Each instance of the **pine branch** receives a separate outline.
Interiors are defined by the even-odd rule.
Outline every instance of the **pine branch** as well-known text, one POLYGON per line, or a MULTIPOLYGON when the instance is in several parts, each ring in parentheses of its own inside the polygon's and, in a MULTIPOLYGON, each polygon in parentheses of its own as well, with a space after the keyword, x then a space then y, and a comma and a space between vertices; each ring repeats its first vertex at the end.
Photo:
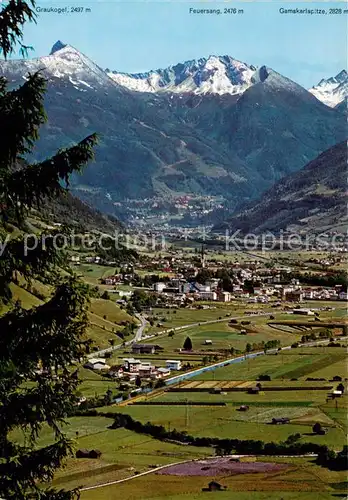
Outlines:
POLYGON ((8 92, 3 79, 1 80, 0 91, 0 166, 2 170, 11 172, 11 169, 15 168, 22 159, 23 155, 30 153, 36 140, 38 139, 38 131, 40 126, 47 121, 43 106, 44 97, 46 86, 46 82, 39 72, 33 74, 29 74, 26 82, 21 87, 8 92))
POLYGON ((30 443, 34 444, 42 428, 43 423, 47 423, 52 429, 56 437, 62 437, 61 425, 65 424, 65 419, 73 410, 77 399, 75 393, 78 382, 69 372, 52 383, 51 379, 42 375, 37 377, 39 381, 37 386, 33 388, 21 389, 14 388, 11 392, 2 392, 0 388, 0 434, 4 435, 17 427, 29 433, 30 443))
POLYGON ((35 22, 35 18, 36 16, 32 8, 35 8, 35 2, 32 0, 28 3, 21 0, 10 0, 0 13, 0 53, 2 52, 5 59, 13 52, 17 43, 20 45, 22 54, 24 55, 30 47, 25 46, 21 42, 23 35, 22 28, 25 22, 35 22))
POLYGON ((60 367, 64 368, 74 360, 82 358, 85 352, 85 343, 82 339, 87 324, 86 305, 87 288, 73 279, 69 280, 58 287, 52 299, 41 306, 32 309, 28 311, 18 307, 0 317, 0 365, 10 360, 17 371, 27 376, 32 376, 40 362, 43 369, 50 372, 53 368, 57 374, 60 367))
MULTIPOLYGON (((76 490, 68 492, 42 488, 42 481, 51 481, 55 471, 72 451, 71 443, 61 430, 64 419, 70 412, 75 402, 74 392, 78 381, 68 370, 71 363, 82 358, 89 343, 83 340, 87 323, 86 303, 88 294, 85 286, 70 278, 59 285, 52 298, 42 305, 26 311, 17 303, 14 308, 0 317, 0 497, 9 500, 72 500, 80 497, 76 490), (36 450, 38 436, 44 421, 53 429, 55 443, 36 450), (23 446, 9 440, 10 432, 22 428, 29 436, 29 445, 23 446)), ((1 221, 11 220, 15 215, 20 228, 29 209, 41 203, 44 198, 52 199, 65 190, 62 184, 69 185, 69 176, 74 172, 80 172, 83 166, 93 158, 93 147, 97 140, 94 134, 72 148, 60 151, 52 158, 41 163, 28 166, 24 165, 25 159, 32 150, 39 136, 37 132, 46 119, 43 104, 46 83, 40 73, 35 73, 18 89, 8 92, 6 79, 0 77, 0 239, 4 242, 1 221)), ((11 299, 10 284, 18 273, 28 281, 34 277, 51 271, 60 261, 62 255, 57 252, 52 234, 41 237, 30 251, 26 251, 23 237, 0 245, 0 299, 11 299)), ((34 0, 8 0, 7 4, 0 12, 0 51, 6 59, 13 52, 18 44, 23 53, 29 48, 22 44, 24 22, 35 21, 34 0)))
POLYGON ((35 206, 39 206, 44 197, 51 199, 57 197, 64 189, 61 184, 62 180, 68 187, 69 183, 69 176, 75 172, 81 172, 84 165, 94 158, 93 148, 97 142, 97 136, 93 134, 71 148, 59 151, 55 156, 41 163, 28 166, 9 175, 6 181, 6 189, 5 198, 8 200, 7 207, 16 209, 19 217, 23 217, 23 212, 27 209, 35 206))
POLYGON ((8 500, 12 498, 15 500, 40 499, 42 495, 36 481, 45 482, 53 480, 53 471, 62 466, 65 457, 72 454, 73 449, 72 442, 65 437, 53 444, 37 450, 31 450, 26 447, 17 446, 12 452, 9 458, 0 458, 0 494, 8 500), (30 495, 29 491, 33 492, 30 495))
POLYGON ((55 234, 45 235, 37 236, 37 240, 25 239, 23 237, 7 242, 5 247, 2 251, 0 262, 0 298, 6 303, 10 301, 12 296, 9 286, 13 279, 15 272, 20 274, 28 283, 32 279, 38 276, 42 276, 45 272, 52 272, 55 266, 60 266, 63 262, 63 252, 58 252, 55 246, 55 234))

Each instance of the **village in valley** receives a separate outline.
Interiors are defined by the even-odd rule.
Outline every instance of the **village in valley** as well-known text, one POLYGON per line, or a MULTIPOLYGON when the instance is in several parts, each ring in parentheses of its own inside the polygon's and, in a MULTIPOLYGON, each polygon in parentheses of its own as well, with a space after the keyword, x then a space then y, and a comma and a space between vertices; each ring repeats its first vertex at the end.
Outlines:
POLYGON ((86 6, 39 4, 34 0, 0 0, 0 371, 0 500, 348 500, 348 362, 347 111, 348 73, 346 69, 347 11, 339 4, 286 7, 270 2, 246 2, 238 7, 209 0, 200 6, 181 1, 92 2, 86 6))
MULTIPOLYGON (((228 250, 213 242, 169 238, 166 244, 139 245, 138 235, 129 232, 121 237, 122 244, 107 235, 108 251, 99 245, 82 245, 83 235, 66 252, 62 272, 76 276, 88 292, 87 328, 84 338, 87 344, 87 356, 67 367, 78 383, 75 403, 64 425, 65 432, 74 442, 73 454, 51 482, 55 488, 80 488, 82 500, 117 498, 148 498, 155 490, 159 499, 181 494, 191 497, 265 500, 292 499, 291 492, 296 492, 300 500, 332 499, 332 493, 343 494, 345 481, 344 463, 346 459, 347 367, 347 251, 317 248, 307 250, 228 250)), ((14 298, 26 308, 42 304, 51 293, 49 281, 36 279, 29 283, 19 277, 11 286, 14 298)), ((38 436, 38 447, 51 443, 52 433, 47 425, 38 436)), ((34 214, 30 223, 40 228, 47 224, 34 214)), ((45 376, 44 370, 38 365, 36 375, 45 376)), ((104 235, 96 231, 97 242, 104 235)))
MULTIPOLYGON (((92 356, 83 367, 102 373, 120 381, 120 387, 128 389, 133 396, 142 392, 142 388, 152 389, 157 381, 191 368, 190 360, 193 355, 204 355, 204 365, 210 359, 221 359, 226 356, 226 350, 214 346, 214 338, 207 338, 193 350, 179 347, 172 352, 181 359, 163 359, 158 367, 156 361, 165 349, 156 343, 156 338, 166 335, 172 337, 186 325, 168 327, 166 314, 173 316, 180 310, 190 311, 192 319, 199 322, 202 311, 223 312, 226 317, 230 316, 233 310, 232 304, 239 309, 244 306, 250 309, 243 312, 245 316, 267 316, 268 320, 275 320, 275 312, 285 314, 288 322, 296 317, 297 323, 301 316, 310 316, 314 321, 321 322, 320 313, 327 317, 347 301, 347 288, 339 274, 337 284, 330 278, 332 271, 327 272, 328 282, 324 283, 323 273, 318 274, 324 285, 305 284, 300 274, 309 270, 309 266, 322 269, 326 267, 342 264, 344 257, 332 259, 332 256, 310 260, 307 265, 296 263, 291 265, 269 264, 265 258, 237 261, 235 257, 225 261, 210 257, 203 245, 187 258, 183 251, 169 252, 164 256, 150 258, 131 264, 122 262, 117 273, 110 274, 106 270, 99 282, 112 300, 121 307, 130 308, 135 294, 143 304, 139 310, 149 330, 124 349, 125 357, 117 359, 118 363, 111 365, 109 360, 113 347, 105 353, 107 358, 92 356), (139 354, 146 355, 146 360, 137 358, 139 354), (157 311, 161 311, 165 315, 161 318, 157 311)), ((85 257, 85 263, 108 267, 116 263, 105 262, 98 257, 85 257)), ((250 325, 251 321, 240 321, 238 334, 247 336, 247 329, 243 326, 250 325)), ((70 258, 78 270, 80 257, 75 255, 70 258)), ((232 319, 228 324, 235 329, 239 321, 232 319)), ((213 322, 226 322, 225 317, 218 316, 213 322)), ((241 349, 235 349, 235 353, 243 353, 241 349)), ((327 331, 330 325, 325 324, 327 331)))
MULTIPOLYGON (((87 326, 83 339, 86 343, 86 356, 66 367, 77 382, 76 400, 62 427, 75 444, 73 454, 51 482, 55 488, 80 488, 82 500, 101 500, 118 497, 165 498, 180 494, 191 497, 265 500, 292 499, 294 490, 300 500, 330 500, 333 493, 343 494, 345 484, 347 389, 347 251, 342 243, 337 252, 331 248, 230 250, 214 239, 206 241, 167 235, 165 243, 146 234, 142 245, 138 233, 128 230, 118 237, 90 230, 75 236, 74 244, 65 249, 61 272, 75 276, 88 293, 87 326)), ((28 308, 42 304, 52 293, 51 283, 43 278, 27 282, 20 275, 11 285, 14 300, 28 308)), ((46 425, 38 438, 38 446, 45 446, 52 442, 52 433, 46 425)), ((29 222, 40 231, 49 224, 34 212, 29 222)), ((39 364, 35 374, 45 377, 45 371, 39 364)), ((58 219, 52 227, 60 229, 63 222, 58 219)), ((23 434, 17 433, 14 438, 21 440, 23 434)))
POLYGON ((290 489, 303 469, 307 471, 300 489, 304 499, 315 499, 319 491, 329 494, 336 480, 338 491, 343 479, 342 472, 331 470, 329 485, 321 471, 328 470, 305 454, 310 450, 334 449, 339 459, 346 430, 347 388, 347 323, 346 319, 347 283, 345 272, 347 253, 319 249, 310 251, 232 252, 201 242, 172 240, 166 248, 158 247, 154 249, 134 247, 129 257, 82 249, 69 252, 69 266, 89 287, 91 296, 89 334, 93 340, 86 360, 74 367, 80 381, 75 416, 69 419, 68 432, 76 437, 78 447, 75 457, 68 461, 68 467, 59 473, 53 483, 70 487, 83 484, 82 499, 106 498, 118 490, 128 498, 136 490, 142 495, 159 478, 161 491, 187 491, 191 494, 226 495, 234 500, 234 492, 249 491, 250 482, 242 483, 239 472, 258 475, 258 500, 269 487, 290 489), (163 467, 177 462, 185 464, 185 468, 163 467), (257 443, 267 457, 261 457, 254 447, 257 443), (194 463, 200 472, 185 473, 194 463), (289 448, 293 457, 285 458, 289 448), (275 450, 269 455, 271 443, 275 450))

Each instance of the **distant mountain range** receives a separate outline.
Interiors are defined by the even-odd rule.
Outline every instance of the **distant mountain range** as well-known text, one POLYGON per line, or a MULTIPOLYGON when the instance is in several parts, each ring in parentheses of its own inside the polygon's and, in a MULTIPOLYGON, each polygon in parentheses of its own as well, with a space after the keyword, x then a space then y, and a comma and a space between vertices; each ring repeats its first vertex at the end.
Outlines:
POLYGON ((338 107, 342 105, 342 104, 346 105, 346 99, 348 95, 348 74, 346 70, 343 70, 335 76, 327 79, 322 79, 317 85, 313 87, 309 90, 311 93, 325 104, 331 107, 338 107))
POLYGON ((347 231, 348 222, 347 203, 347 142, 338 144, 324 152, 299 171, 280 180, 258 200, 252 203, 241 212, 214 229, 221 231, 228 229, 234 232, 239 230, 243 233, 265 233, 269 231, 277 233, 280 229, 284 230, 303 231, 313 233, 336 230, 343 233, 347 231))
POLYGON ((346 138, 346 116, 341 110, 326 106, 301 86, 266 66, 256 68, 227 57, 211 57, 174 66, 170 69, 151 73, 154 86, 168 89, 164 91, 135 90, 126 87, 125 82, 134 87, 134 81, 146 86, 150 76, 126 77, 121 85, 121 75, 105 71, 73 47, 57 42, 48 56, 32 60, 0 61, 0 74, 7 78, 11 87, 24 82, 27 74, 41 69, 48 82, 45 104, 49 119, 41 132, 41 138, 34 152, 37 159, 53 153, 56 149, 67 146, 93 132, 100 133, 100 144, 96 150, 96 162, 88 166, 82 176, 72 178, 75 194, 101 210, 117 214, 114 203, 128 198, 139 199, 155 196, 169 199, 183 194, 218 195, 230 200, 237 206, 257 197, 282 177, 301 168, 323 151, 346 138))
MULTIPOLYGON (((133 74, 107 70, 107 74, 117 83, 131 90, 141 92, 164 93, 177 93, 181 94, 192 93, 200 95, 213 94, 222 95, 226 94, 235 95, 241 94, 253 85, 260 81, 260 68, 239 61, 227 55, 223 56, 212 55, 207 58, 189 61, 165 68, 142 73, 133 74)), ((334 77, 323 79, 315 86, 308 90, 319 100, 331 107, 335 107, 344 101, 348 94, 348 75, 346 69, 342 71, 334 77)))
POLYGON ((143 92, 173 92, 177 93, 214 94, 229 94, 233 95, 242 93, 248 88, 258 79, 257 72, 257 68, 236 60, 229 56, 218 57, 216 56, 211 56, 208 58, 202 58, 198 60, 193 60, 163 69, 136 74, 120 73, 116 71, 108 72, 108 75, 116 82, 132 90, 143 92))

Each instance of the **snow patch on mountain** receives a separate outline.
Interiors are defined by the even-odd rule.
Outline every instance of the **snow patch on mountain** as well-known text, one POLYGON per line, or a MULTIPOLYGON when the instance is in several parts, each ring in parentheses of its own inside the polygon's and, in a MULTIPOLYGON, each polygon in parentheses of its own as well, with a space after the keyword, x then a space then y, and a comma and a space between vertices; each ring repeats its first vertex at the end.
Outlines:
POLYGON ((315 86, 308 90, 318 99, 325 104, 330 107, 334 107, 341 103, 348 95, 348 74, 346 70, 343 70, 335 76, 327 79, 323 79, 315 86))
POLYGON ((256 67, 247 64, 234 59, 229 56, 211 56, 208 58, 203 58, 182 63, 163 69, 155 70, 144 73, 130 74, 113 71, 107 73, 115 82, 131 90, 141 92, 160 92, 183 93, 208 94, 219 94, 217 95, 229 94, 233 95, 242 93, 253 84, 253 77, 257 71, 256 67))

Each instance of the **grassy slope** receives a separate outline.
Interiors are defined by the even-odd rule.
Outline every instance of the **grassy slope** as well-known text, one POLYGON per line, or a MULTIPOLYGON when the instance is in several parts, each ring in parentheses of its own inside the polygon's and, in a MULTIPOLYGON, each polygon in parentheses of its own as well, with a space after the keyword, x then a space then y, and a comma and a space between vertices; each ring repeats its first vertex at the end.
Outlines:
POLYGON ((126 500, 132 500, 138 498, 155 500, 163 500, 168 499, 172 500, 199 499, 259 500, 326 500, 333 499, 332 493, 335 491, 328 485, 337 483, 337 492, 339 491, 338 486, 345 478, 344 473, 329 472, 312 464, 311 459, 278 459, 272 458, 268 461, 282 462, 289 465, 288 469, 275 473, 265 473, 229 476, 219 476, 212 478, 227 486, 227 492, 212 492, 202 493, 201 489, 207 486, 211 478, 195 476, 189 477, 181 477, 161 475, 160 482, 158 475, 152 474, 134 479, 128 482, 82 493, 82 500, 115 500, 119 498, 126 500))
MULTIPOLYGON (((108 430, 104 424, 102 429, 96 434, 84 435, 80 433, 76 443, 76 448, 98 448, 103 452, 100 460, 80 459, 73 458, 68 461, 66 469, 57 474, 54 484, 60 487, 70 488, 82 485, 87 486, 132 476, 135 470, 141 472, 149 470, 151 466, 169 464, 177 461, 194 458, 202 458, 211 454, 211 449, 189 447, 168 443, 161 442, 144 435, 136 434, 124 429, 108 430), (93 474, 89 473, 93 468, 93 474)), ((98 491, 94 497, 98 499, 98 491)), ((74 422, 75 426, 79 422, 74 422)))
MULTIPOLYGON (((123 321, 131 322, 133 318, 120 308, 113 300, 95 299, 91 299, 89 319, 90 323, 86 333, 87 338, 91 338, 96 346, 99 348, 109 347, 108 339, 114 339, 116 344, 121 342, 120 338, 113 332, 122 329, 119 324, 123 321)), ((35 307, 43 303, 41 299, 37 298, 33 293, 30 293, 21 286, 12 284, 11 288, 13 295, 13 301, 20 300, 22 307, 28 309, 35 307)), ((48 297, 50 290, 46 285, 34 280, 31 286, 48 297)), ((5 313, 9 307, 1 307, 0 314, 5 313)))

